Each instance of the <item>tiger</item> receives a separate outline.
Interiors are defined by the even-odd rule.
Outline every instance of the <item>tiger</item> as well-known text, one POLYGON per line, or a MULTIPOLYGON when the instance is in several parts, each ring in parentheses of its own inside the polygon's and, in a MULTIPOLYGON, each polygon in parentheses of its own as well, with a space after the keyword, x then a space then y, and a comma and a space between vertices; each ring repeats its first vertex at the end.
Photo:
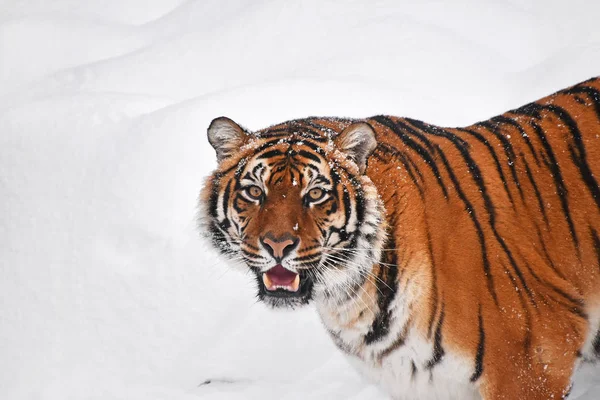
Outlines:
POLYGON ((596 77, 485 121, 465 127, 445 128, 409 118, 381 115, 368 118, 309 117, 280 123, 258 131, 248 130, 227 117, 214 118, 207 130, 208 140, 216 152, 217 168, 206 179, 199 195, 199 229, 227 265, 255 276, 258 299, 268 307, 293 310, 313 303, 328 335, 359 371, 394 399, 556 399, 568 397, 574 373, 582 363, 600 361, 600 79, 596 77))

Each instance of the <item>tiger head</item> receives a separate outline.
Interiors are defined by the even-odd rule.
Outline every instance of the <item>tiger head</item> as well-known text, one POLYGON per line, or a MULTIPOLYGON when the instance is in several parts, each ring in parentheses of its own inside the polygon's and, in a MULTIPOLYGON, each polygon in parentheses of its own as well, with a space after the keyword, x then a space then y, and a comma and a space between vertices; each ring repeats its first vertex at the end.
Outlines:
POLYGON ((374 131, 367 123, 329 120, 329 126, 293 121, 256 132, 250 132, 229 119, 223 117, 213 120, 208 129, 208 140, 216 151, 218 167, 208 178, 200 196, 199 224, 201 231, 230 263, 251 271, 256 277, 259 299, 273 307, 298 307, 319 296, 336 299, 344 295, 350 296, 356 285, 362 283, 379 257, 385 236, 384 209, 375 187, 365 173, 368 157, 377 146, 374 131))

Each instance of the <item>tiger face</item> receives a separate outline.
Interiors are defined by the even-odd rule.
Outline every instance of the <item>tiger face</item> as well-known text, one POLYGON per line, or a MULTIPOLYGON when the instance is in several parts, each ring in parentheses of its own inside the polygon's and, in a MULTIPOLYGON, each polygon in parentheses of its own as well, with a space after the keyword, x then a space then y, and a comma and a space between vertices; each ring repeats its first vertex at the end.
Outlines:
POLYGON ((294 124, 252 133, 227 118, 222 117, 214 120, 208 128, 208 139, 217 152, 218 169, 208 178, 200 199, 200 228, 214 246, 230 263, 251 271, 256 277, 259 299, 274 308, 302 306, 317 296, 332 298, 352 294, 352 289, 363 282, 380 252, 385 234, 383 205, 372 182, 365 174, 367 158, 376 146, 374 132, 367 123, 350 124, 340 133, 330 129, 300 129, 294 124))

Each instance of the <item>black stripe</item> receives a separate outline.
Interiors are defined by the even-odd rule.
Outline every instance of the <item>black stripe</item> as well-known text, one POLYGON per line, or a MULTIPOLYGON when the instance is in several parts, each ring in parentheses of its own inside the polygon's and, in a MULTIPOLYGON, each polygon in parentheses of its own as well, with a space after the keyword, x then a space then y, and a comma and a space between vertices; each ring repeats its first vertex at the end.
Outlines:
POLYGON ((324 143, 327 139, 320 133, 307 126, 301 124, 306 121, 300 120, 295 120, 286 122, 275 127, 270 127, 263 130, 258 133, 261 138, 274 138, 289 137, 293 134, 298 134, 304 139, 309 139, 324 143))
POLYGON ((321 159, 317 156, 309 152, 304 150, 301 150, 297 153, 301 156, 309 159, 319 164, 321 163, 321 159))
POLYGON ((564 301, 560 299, 555 298, 553 294, 548 294, 548 298, 564 308, 569 312, 577 316, 582 319, 586 320, 588 319, 588 315, 585 311, 584 312, 583 305, 580 306, 571 304, 564 301))
MULTIPOLYGON (((486 279, 488 289, 496 305, 498 305, 498 300, 494 285, 494 279, 491 272, 490 261, 489 263, 485 236, 481 225, 478 219, 476 210, 466 196, 461 187, 459 181, 455 175, 445 155, 438 145, 438 152, 454 186, 459 197, 463 202, 465 208, 475 227, 481 250, 483 268, 486 279)), ((490 222, 492 222, 491 215, 490 216, 490 222)))
POLYGON ((538 116, 541 110, 546 110, 554 114, 565 124, 568 129, 574 144, 569 143, 569 150, 571 155, 571 159, 578 168, 582 179, 584 181, 596 203, 598 208, 600 208, 600 189, 591 171, 586 158, 586 151, 582 136, 577 124, 568 111, 561 107, 554 105, 544 106, 537 104, 531 106, 531 109, 535 110, 538 116))
POLYGON ((338 244, 344 241, 351 241, 346 247, 355 248, 358 238, 356 233, 364 222, 364 218, 366 207, 363 191, 359 181, 343 167, 338 165, 336 169, 338 173, 334 173, 331 175, 333 182, 332 192, 335 198, 336 202, 340 202, 339 195, 339 191, 342 191, 342 200, 344 207, 344 212, 345 222, 343 227, 339 229, 332 226, 329 230, 337 233, 340 237, 340 242, 336 243, 330 243, 329 245, 334 247, 338 244), (352 201, 347 186, 341 183, 340 178, 344 174, 354 191, 355 195, 354 197, 355 205, 354 210, 352 207, 352 201), (356 213, 356 231, 350 232, 346 230, 347 223, 350 219, 352 210, 356 213))
MULTIPOLYGON (((258 155, 262 152, 272 146, 276 145, 281 144, 282 139, 289 139, 289 132, 287 132, 287 135, 282 138, 272 138, 268 137, 263 139, 269 139, 254 150, 254 154, 259 158, 263 158, 265 155, 259 156, 258 155)), ((314 143, 308 139, 302 139, 303 146, 306 146, 319 154, 323 155, 324 153, 323 149, 320 148, 318 144, 314 143)), ((291 142, 289 140, 285 140, 287 144, 296 143, 301 140, 296 140, 291 142)), ((238 168, 238 166, 235 166, 229 169, 233 169, 238 168)))
MULTIPOLYGON (((381 340, 388 335, 392 317, 392 313, 390 306, 396 295, 398 288, 397 275, 398 277, 398 268, 390 268, 379 264, 378 279, 376 283, 378 298, 377 302, 379 311, 375 318, 369 331, 364 338, 364 342, 368 345, 381 340)), ((397 259, 396 252, 392 251, 387 253, 382 257, 385 263, 397 265, 397 259)), ((392 236, 387 247, 392 248, 396 248, 395 240, 392 236)))
POLYGON ((321 245, 319 244, 314 244, 316 245, 308 246, 306 247, 298 250, 298 253, 301 254, 305 253, 309 251, 313 250, 317 248, 321 248, 321 245))
POLYGON ((405 323, 398 335, 392 344, 385 349, 379 353, 378 358, 379 362, 380 362, 394 351, 401 347, 405 344, 407 336, 411 326, 411 319, 409 318, 405 323))
POLYGON ((321 173, 321 171, 318 167, 313 165, 314 164, 307 163, 306 165, 305 163, 305 168, 310 171, 307 172, 312 172, 317 175, 321 173))
POLYGON ((485 129, 494 135, 502 144, 506 157, 508 161, 509 169, 513 178, 513 180, 520 194, 521 198, 525 197, 524 196, 520 184, 515 166, 517 159, 511 143, 504 135, 498 124, 494 124, 490 121, 484 121, 476 124, 476 125, 485 129))
POLYGON ((425 368, 429 370, 433 369, 437 364, 441 362, 445 354, 445 351, 442 345, 442 329, 445 316, 445 307, 443 303, 442 304, 441 313, 438 321, 434 337, 434 342, 433 353, 432 357, 426 364, 425 368))
POLYGON ((223 196, 222 203, 223 213, 226 219, 227 217, 228 219, 228 203, 231 190, 231 179, 227 184, 224 191, 223 196))
POLYGON ((566 389, 561 398, 562 400, 567 399, 570 395, 572 391, 574 384, 572 381, 566 389))
MULTIPOLYGON (((366 204, 364 194, 362 187, 358 181, 354 176, 348 176, 349 179, 354 188, 355 196, 356 207, 355 211, 357 215, 357 229, 358 231, 365 221, 366 209, 366 204)), ((358 238, 358 235, 355 235, 352 241, 351 246, 356 248, 356 242, 358 238)))
POLYGON ((597 266, 600 271, 600 238, 597 231, 595 229, 591 228, 591 235, 596 253, 597 261, 597 266))
MULTIPOLYGON (((318 119, 332 122, 334 119, 330 118, 311 117, 306 119, 302 120, 303 123, 318 130, 325 135, 321 135, 320 140, 324 142, 328 141, 332 137, 340 133, 331 128, 320 124, 315 121, 315 119, 318 119)), ((353 120, 349 120, 335 119, 336 121, 334 122, 346 122, 350 123, 355 121, 353 120)))
POLYGON ((249 252, 249 251, 243 248, 241 248, 243 254, 247 257, 252 259, 265 260, 265 259, 263 256, 249 252))
POLYGON ((548 264, 561 279, 566 280, 568 280, 567 279, 556 266, 551 257, 548 250, 544 239, 541 231, 537 224, 534 223, 534 227, 535 227, 538 238, 538 240, 541 245, 542 251, 546 260, 548 264))
POLYGON ((600 357, 600 331, 599 329, 593 341, 593 348, 594 352, 597 357, 600 357))
POLYGON ((574 308, 573 312, 578 315, 586 319, 588 318, 584 310, 584 303, 582 299, 573 297, 561 289, 550 282, 547 281, 540 278, 531 267, 528 262, 524 262, 529 271, 536 280, 541 284, 552 290, 570 303, 569 307, 573 307, 574 308))
POLYGON ((465 128, 454 128, 458 131, 466 133, 472 136, 480 142, 485 145, 493 159, 498 173, 502 182, 504 189, 508 196, 510 201, 514 204, 513 198, 508 186, 508 183, 505 177, 504 172, 494 149, 486 138, 478 132, 465 128))
POLYGON ((334 135, 341 133, 333 129, 321 124, 316 121, 321 120, 330 122, 345 123, 349 123, 355 120, 330 117, 310 117, 298 120, 295 121, 303 129, 316 135, 320 141, 326 142, 334 135))
MULTIPOLYGON (((264 172, 265 169, 263 164, 262 163, 258 163, 252 170, 251 173, 253 177, 257 180, 261 180, 261 176, 257 175, 258 171, 262 168, 264 172)), ((262 173, 261 174, 262 176, 262 173)))
POLYGON ((259 252, 260 250, 259 248, 249 243, 245 242, 244 241, 244 245, 252 250, 259 252))
POLYGON ((432 279, 431 289, 432 295, 433 310, 431 312, 428 326, 428 330, 427 337, 431 338, 435 317, 437 313, 439 305, 438 302, 437 272, 436 268, 434 255, 433 248, 433 244, 431 239, 430 228, 427 219, 425 219, 425 229, 427 236, 427 243, 430 259, 432 279))
POLYGON ((209 226, 210 236, 211 241, 215 248, 219 250, 222 254, 230 254, 230 246, 223 232, 219 228, 215 222, 211 222, 209 226))
POLYGON ((316 256, 321 257, 321 253, 320 252, 316 253, 313 253, 311 254, 298 257, 295 258, 290 261, 296 262, 300 262, 304 261, 309 260, 316 257, 316 256))
POLYGON ((322 156, 325 156, 325 152, 321 146, 317 143, 314 143, 310 140, 303 139, 301 140, 295 140, 290 143, 293 144, 297 144, 302 141, 302 146, 305 146, 322 156))
POLYGON ((350 196, 348 191, 347 190, 343 190, 342 199, 344 206, 345 219, 345 223, 344 226, 347 224, 350 219, 352 210, 352 206, 350 196))
POLYGON ((208 204, 209 205, 208 210, 209 214, 212 218, 217 219, 217 212, 218 200, 220 191, 220 187, 222 176, 220 173, 216 173, 212 179, 212 186, 208 204))
POLYGON ((279 150, 275 150, 277 149, 273 150, 267 151, 261 154, 261 155, 255 158, 260 159, 270 158, 278 156, 283 156, 285 153, 279 150))
POLYGON ((414 361, 411 360, 411 380, 414 380, 418 371, 416 366, 414 362, 414 361))
POLYGON ((390 118, 385 116, 377 116, 370 118, 388 128, 402 140, 404 144, 416 152, 425 162, 431 170, 440 188, 441 188, 445 198, 448 198, 448 193, 445 185, 441 177, 439 170, 432 154, 432 153, 408 136, 406 132, 399 128, 397 124, 390 118))
POLYGON ((380 143, 373 154, 373 158, 374 157, 387 164, 390 164, 390 161, 385 159, 383 155, 393 158, 402 164, 408 173, 411 180, 419 192, 421 198, 424 198, 424 189, 422 185, 419 181, 415 172, 417 173, 421 181, 423 180, 423 177, 417 166, 405 154, 401 153, 397 150, 386 144, 380 143))
POLYGON ((404 159, 406 163, 416 174, 417 177, 418 175, 418 179, 424 186, 425 180, 423 176, 423 175, 418 167, 414 161, 407 155, 401 153, 399 154, 400 158, 404 159))
POLYGON ((485 352, 485 332, 483 324, 483 320, 481 308, 481 303, 479 306, 478 318, 479 322, 479 338, 475 360, 475 368, 474 373, 470 376, 470 381, 474 382, 478 380, 482 374, 483 370, 483 359, 485 352))
POLYGON ((337 212, 338 208, 338 201, 334 198, 332 197, 326 202, 330 202, 331 203, 329 208, 326 211, 326 215, 329 216, 334 213, 337 212))
POLYGON ((523 158, 524 163, 527 176, 531 184, 537 199, 538 203, 539 210, 541 211, 543 219, 547 226, 549 226, 549 221, 547 216, 545 203, 542 197, 538 187, 535 181, 535 179, 529 166, 525 159, 523 158))
POLYGON ((529 298, 534 307, 538 306, 537 305, 534 295, 527 284, 522 273, 513 256, 511 251, 501 235, 498 232, 492 224, 491 229, 498 242, 507 256, 510 264, 517 275, 522 286, 529 298))
POLYGON ((259 262, 252 260, 246 259, 245 262, 248 267, 252 270, 253 270, 257 273, 260 273, 260 269, 265 266, 264 262, 259 262))
POLYGON ((321 262, 321 258, 319 255, 319 257, 312 260, 307 260, 298 264, 298 268, 314 268, 318 267, 320 262, 321 262))
POLYGON ((300 119, 302 120, 297 120, 290 124, 290 133, 295 135, 300 134, 302 139, 309 138, 320 142, 324 142, 328 139, 322 134, 322 131, 318 130, 312 129, 311 125, 317 125, 314 123, 310 124, 308 119, 300 119))
MULTIPOLYGON (((553 296, 549 296, 551 299, 565 307, 571 312, 577 315, 582 318, 587 320, 587 315, 584 310, 584 305, 583 300, 573 297, 561 289, 550 282, 542 279, 536 273, 529 263, 525 259, 524 263, 529 272, 534 278, 538 283, 544 286, 568 301, 569 305, 560 300, 556 300, 553 296)), ((524 258, 522 254, 520 258, 524 258)))
MULTIPOLYGON (((524 298, 521 290, 516 290, 518 297, 525 315, 525 322, 526 324, 525 329, 524 346, 526 351, 529 351, 531 344, 531 325, 532 327, 531 319, 531 315, 524 298)), ((506 267, 502 261, 501 264, 503 267, 504 271, 509 278, 513 284, 515 288, 519 288, 516 280, 510 271, 506 267)))
POLYGON ((556 189, 556 192, 559 198, 565 219, 567 223, 576 249, 579 249, 579 240, 575 230, 574 224, 572 220, 569 207, 568 192, 563 179, 559 164, 549 143, 542 128, 536 123, 532 121, 531 125, 538 136, 542 144, 548 159, 545 163, 552 175, 556 189))
POLYGON ((288 164, 291 182, 293 182, 295 178, 297 182, 297 183, 301 185, 302 187, 303 176, 303 172, 302 167, 303 169, 304 164, 300 162, 296 162, 295 164, 293 163, 288 164), (297 177, 297 179, 295 175, 294 177, 294 172, 296 173, 297 177))
MULTIPOLYGON (((487 207, 493 208, 491 201, 487 195, 486 187, 482 177, 482 175, 478 165, 470 155, 468 143, 458 136, 450 132, 438 127, 430 125, 420 121, 409 119, 405 119, 416 128, 435 136, 442 137, 450 141, 460 153, 467 166, 470 173, 478 187, 482 190, 487 207)), ((436 145, 435 149, 440 149, 436 145)))
POLYGON ((569 143, 569 150, 571 155, 571 159, 578 168, 582 179, 584 181, 596 203, 597 206, 600 210, 600 189, 591 171, 587 161, 585 145, 584 144, 581 133, 575 121, 567 111, 560 107, 553 105, 544 107, 556 115, 565 123, 571 134, 574 144, 569 143))
POLYGON ((585 94, 589 96, 593 103, 596 114, 600 121, 600 91, 592 87, 581 85, 576 86, 566 90, 564 94, 571 94, 571 95, 579 93, 580 94, 585 94))
POLYGON ((514 127, 518 130, 525 142, 535 160, 537 165, 539 165, 539 160, 538 155, 527 133, 521 124, 513 119, 505 115, 501 115, 495 117, 490 120, 498 123, 510 125, 514 127))
POLYGON ((242 213, 247 209, 242 207, 239 203, 240 201, 246 203, 246 205, 250 204, 254 204, 254 201, 249 200, 245 198, 245 197, 238 193, 235 197, 233 203, 233 209, 240 214, 242 213))
POLYGON ((331 185, 331 180, 330 180, 324 175, 318 174, 316 178, 314 178, 314 183, 322 183, 327 185, 331 185))
POLYGON ((271 169, 271 173, 269 177, 266 181, 266 184, 270 186, 274 184, 277 184, 283 181, 285 177, 284 173, 287 167, 285 163, 279 163, 279 164, 275 166, 271 169))

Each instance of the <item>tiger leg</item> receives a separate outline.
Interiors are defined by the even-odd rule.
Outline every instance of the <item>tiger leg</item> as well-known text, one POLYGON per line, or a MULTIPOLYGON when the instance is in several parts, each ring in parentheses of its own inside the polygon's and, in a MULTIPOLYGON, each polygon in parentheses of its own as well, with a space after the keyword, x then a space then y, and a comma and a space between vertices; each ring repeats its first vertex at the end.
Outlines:
POLYGON ((581 358, 581 352, 589 327, 585 312, 573 312, 572 308, 558 308, 559 304, 548 301, 539 304, 532 320, 531 333, 524 341, 522 336, 519 340, 495 337, 490 346, 490 358, 484 367, 480 390, 483 400, 511 400, 520 399, 535 400, 562 399, 568 397, 573 373, 581 358))
MULTIPOLYGON (((518 400, 522 399, 533 400, 564 399, 569 395, 571 384, 571 373, 564 372, 562 375, 556 374, 545 373, 528 366, 522 365, 521 369, 518 376, 514 377, 506 373, 506 371, 500 371, 499 375, 503 373, 507 376, 494 380, 490 380, 481 386, 481 395, 484 400, 518 400)), ((521 360, 520 364, 526 364, 531 360, 521 360)))

